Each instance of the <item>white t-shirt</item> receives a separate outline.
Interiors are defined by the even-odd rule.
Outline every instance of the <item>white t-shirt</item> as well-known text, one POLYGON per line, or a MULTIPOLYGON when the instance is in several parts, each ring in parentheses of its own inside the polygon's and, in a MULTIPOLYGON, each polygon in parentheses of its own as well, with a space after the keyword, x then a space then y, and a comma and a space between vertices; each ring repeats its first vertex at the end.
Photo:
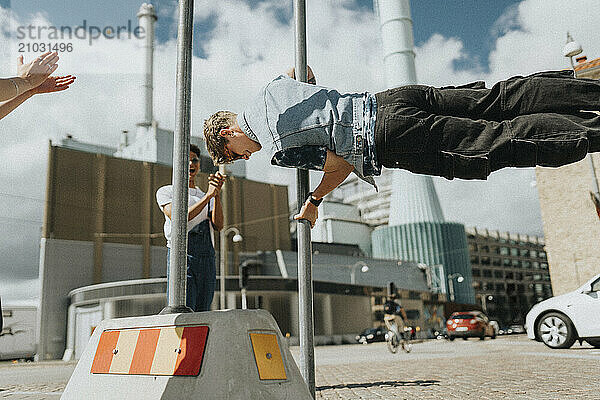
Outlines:
MULTIPOLYGON (((156 199, 158 204, 162 211, 166 204, 172 203, 173 193, 173 189, 172 185, 166 185, 158 189, 156 193, 156 199)), ((200 213, 191 220, 187 222, 187 230, 188 232, 194 227, 205 220, 209 218, 208 212, 214 208, 214 199, 211 199, 208 204, 208 207, 204 207, 200 213)), ((193 188, 188 188, 188 208, 199 202, 204 197, 205 193, 197 187, 193 188)), ((167 247, 171 248, 171 220, 165 213, 164 234, 167 240, 167 247)), ((210 224, 211 238, 214 247, 214 233, 212 225, 210 224)))

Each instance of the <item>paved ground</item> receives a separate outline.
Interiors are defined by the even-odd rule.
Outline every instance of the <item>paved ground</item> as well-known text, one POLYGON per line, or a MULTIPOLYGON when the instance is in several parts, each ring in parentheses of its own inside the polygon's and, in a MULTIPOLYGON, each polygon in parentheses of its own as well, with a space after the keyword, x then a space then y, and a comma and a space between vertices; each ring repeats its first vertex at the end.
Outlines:
MULTIPOLYGON (((317 399, 545 399, 598 399, 600 391, 600 349, 595 349, 585 344, 581 347, 577 344, 568 350, 551 350, 539 343, 530 341, 522 335, 499 338, 482 342, 473 338, 467 341, 432 341, 414 345, 412 353, 389 354, 384 343, 364 345, 327 346, 315 348, 316 368, 317 399)), ((64 388, 76 364, 57 362, 38 363, 0 363, 0 399, 58 399, 64 388)), ((296 358, 299 350, 296 346, 292 351, 296 358)))

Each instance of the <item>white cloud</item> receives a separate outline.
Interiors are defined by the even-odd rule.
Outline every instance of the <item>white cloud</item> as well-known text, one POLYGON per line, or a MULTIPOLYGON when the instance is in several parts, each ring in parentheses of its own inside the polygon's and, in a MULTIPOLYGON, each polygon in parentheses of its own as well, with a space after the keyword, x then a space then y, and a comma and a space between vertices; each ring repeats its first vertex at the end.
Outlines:
MULTIPOLYGON (((45 191, 45 162, 48 139, 58 140, 68 133, 81 140, 116 147, 121 129, 132 129, 141 118, 142 49, 140 41, 99 39, 90 47, 86 42, 74 41, 74 52, 61 54, 59 74, 75 73, 79 78, 68 92, 34 97, 0 123, 0 155, 4 161, 0 173, 0 184, 6 192, 30 198, 43 198, 45 191)), ((262 85, 294 64, 294 45, 293 28, 281 22, 281 15, 291 15, 291 2, 263 1, 252 7, 242 0, 222 2, 200 0, 196 2, 195 18, 207 18, 215 22, 215 29, 201 44, 208 58, 193 60, 192 132, 200 136, 203 120, 219 108, 240 111, 262 85)), ((470 69, 456 71, 453 67, 455 60, 466 60, 469 56, 459 38, 434 35, 416 50, 419 82, 435 85, 459 84, 482 79, 491 83, 515 74, 526 74, 538 70, 569 67, 561 52, 569 30, 591 58, 600 56, 597 21, 600 10, 600 1, 524 0, 499 20, 491 32, 497 36, 495 47, 489 58, 489 73, 475 62, 470 69)), ((378 91, 385 87, 378 22, 373 12, 333 6, 333 1, 308 3, 308 61, 315 71, 320 84, 337 88, 342 91, 378 91)), ((437 186, 447 219, 483 227, 529 233, 542 233, 536 191, 529 185, 534 176, 531 170, 511 170, 494 173, 488 182, 438 181, 437 186)), ((163 127, 174 129, 176 44, 174 40, 158 45, 155 54, 155 116, 163 127)), ((258 153, 248 164, 249 178, 284 184, 295 180, 294 170, 269 167, 265 154, 258 153)), ((2 199, 4 211, 0 216, 20 218, 41 218, 41 207, 32 199, 19 208, 18 196, 10 201, 2 199)), ((13 46, 10 63, 0 63, 0 72, 4 77, 15 69, 16 50, 13 46)), ((37 253, 23 258, 24 268, 37 268, 37 253)), ((43 14, 33 15, 37 24, 50 24, 43 14)), ((29 233, 22 237, 39 235, 39 227, 32 224, 29 233)), ((0 242, 0 252, 5 260, 10 249, 0 242)), ((12 26, 22 23, 21 16, 13 14, 12 26)), ((9 271, 8 262, 0 260, 0 270, 9 271)), ((295 185, 291 185, 290 198, 294 199, 295 185)))

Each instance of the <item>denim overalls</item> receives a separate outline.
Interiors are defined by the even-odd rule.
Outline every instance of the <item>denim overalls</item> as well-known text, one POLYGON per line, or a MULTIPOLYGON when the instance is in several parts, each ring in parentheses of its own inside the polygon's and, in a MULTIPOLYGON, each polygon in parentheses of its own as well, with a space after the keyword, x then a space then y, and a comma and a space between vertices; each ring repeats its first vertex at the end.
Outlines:
MULTIPOLYGON (((186 278, 187 276, 186 305, 196 312, 205 311, 209 311, 213 299, 216 283, 215 251, 212 242, 210 228, 210 221, 207 219, 197 225, 188 232, 187 261, 186 278)), ((169 278, 170 250, 168 248, 167 257, 167 278, 169 278)))

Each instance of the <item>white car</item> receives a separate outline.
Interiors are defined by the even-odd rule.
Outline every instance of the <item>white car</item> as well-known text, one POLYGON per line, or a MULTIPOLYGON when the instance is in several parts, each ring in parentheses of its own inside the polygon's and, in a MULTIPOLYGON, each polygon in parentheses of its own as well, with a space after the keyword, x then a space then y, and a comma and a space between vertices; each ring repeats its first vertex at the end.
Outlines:
POLYGON ((533 306, 526 317, 526 328, 528 337, 542 342, 552 348, 570 348, 576 340, 584 340, 596 348, 600 348, 600 273, 575 291, 547 299, 533 306))

